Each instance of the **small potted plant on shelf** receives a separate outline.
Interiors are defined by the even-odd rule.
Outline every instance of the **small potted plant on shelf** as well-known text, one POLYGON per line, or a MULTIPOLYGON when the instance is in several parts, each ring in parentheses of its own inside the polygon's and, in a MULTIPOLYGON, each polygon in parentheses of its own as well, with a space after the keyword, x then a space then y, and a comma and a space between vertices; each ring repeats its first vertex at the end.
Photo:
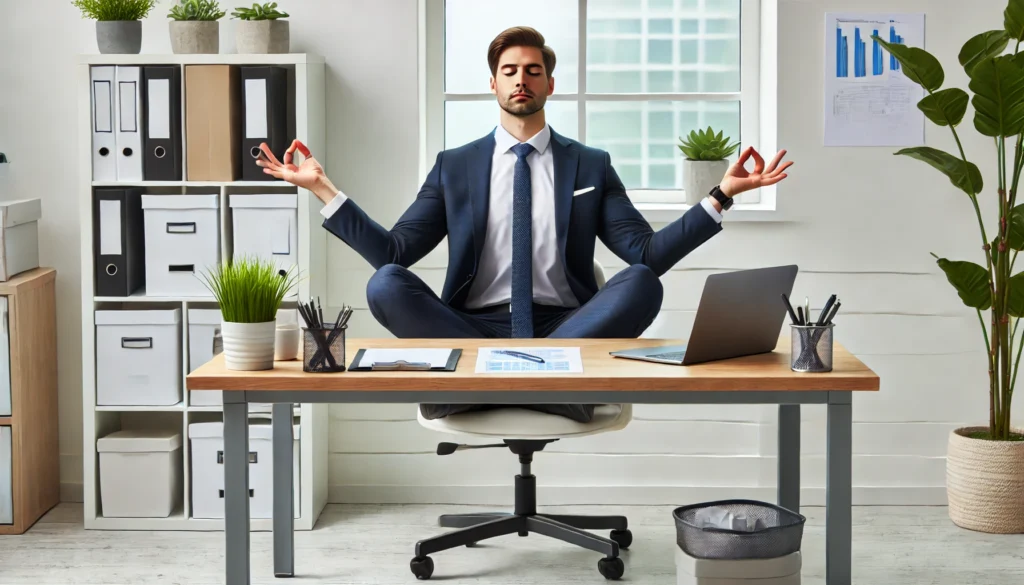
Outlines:
POLYGON ((80 10, 85 18, 96 20, 97 45, 101 54, 140 54, 142 35, 142 19, 148 16, 157 0, 72 0, 72 4, 80 10))
POLYGON ((254 257, 242 257, 218 266, 199 276, 219 304, 223 319, 221 330, 225 367, 231 370, 266 370, 274 367, 276 317, 283 300, 296 284, 297 279, 291 271, 279 270, 273 261, 254 257))
POLYGON ((214 54, 219 53, 219 21, 225 14, 216 0, 181 0, 171 8, 168 17, 172 19, 169 26, 172 51, 176 54, 214 54))
POLYGON ((277 11, 277 2, 269 2, 262 5, 255 3, 250 7, 239 7, 231 14, 240 21, 236 29, 236 51, 240 54, 254 54, 287 53, 290 49, 289 21, 281 19, 289 17, 288 13, 277 11))
POLYGON ((692 130, 685 140, 680 136, 679 149, 684 153, 683 168, 684 191, 687 205, 697 205, 717 185, 728 170, 730 163, 726 159, 736 151, 739 143, 729 144, 730 137, 723 137, 722 132, 715 133, 709 125, 706 131, 692 130))

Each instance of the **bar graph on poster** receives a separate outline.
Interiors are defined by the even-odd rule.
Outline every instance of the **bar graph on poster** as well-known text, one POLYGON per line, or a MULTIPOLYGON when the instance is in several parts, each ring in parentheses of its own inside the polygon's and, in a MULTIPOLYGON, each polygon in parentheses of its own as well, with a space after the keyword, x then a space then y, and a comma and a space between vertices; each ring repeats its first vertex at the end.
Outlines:
POLYGON ((824 146, 915 146, 923 144, 925 118, 916 105, 924 95, 924 89, 904 76, 899 62, 871 37, 876 36, 888 42, 924 48, 924 14, 844 13, 826 13, 824 107, 824 146))

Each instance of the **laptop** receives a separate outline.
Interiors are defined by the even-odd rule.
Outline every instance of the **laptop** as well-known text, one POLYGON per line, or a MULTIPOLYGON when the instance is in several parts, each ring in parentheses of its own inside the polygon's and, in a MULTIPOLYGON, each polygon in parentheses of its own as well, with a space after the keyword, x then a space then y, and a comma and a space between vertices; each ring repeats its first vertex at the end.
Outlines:
POLYGON ((782 266, 743 270, 711 275, 706 280, 692 330, 686 344, 629 349, 610 352, 611 356, 676 365, 686 365, 770 352, 776 348, 787 310, 780 295, 791 295, 798 269, 796 265, 782 266))

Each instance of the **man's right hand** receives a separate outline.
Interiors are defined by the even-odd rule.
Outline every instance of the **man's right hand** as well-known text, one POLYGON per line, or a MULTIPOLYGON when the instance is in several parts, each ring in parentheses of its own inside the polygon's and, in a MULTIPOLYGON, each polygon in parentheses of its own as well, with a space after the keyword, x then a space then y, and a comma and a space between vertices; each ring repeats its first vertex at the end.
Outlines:
POLYGON ((310 151, 296 138, 287 150, 284 156, 284 162, 279 161, 266 143, 261 143, 260 148, 264 156, 256 160, 257 165, 264 168, 264 172, 302 188, 310 190, 325 204, 332 200, 337 194, 338 190, 326 176, 323 169, 313 156, 305 156, 301 164, 297 166, 292 162, 294 153, 297 149, 302 153, 310 151))

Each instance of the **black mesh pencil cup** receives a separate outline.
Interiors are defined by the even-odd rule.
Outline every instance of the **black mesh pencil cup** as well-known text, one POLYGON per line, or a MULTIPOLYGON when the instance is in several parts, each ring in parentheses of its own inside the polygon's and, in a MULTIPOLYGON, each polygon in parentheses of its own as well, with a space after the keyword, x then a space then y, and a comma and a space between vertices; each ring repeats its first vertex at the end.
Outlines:
POLYGON ((341 372, 346 370, 345 333, 347 327, 331 328, 308 328, 303 328, 303 371, 312 373, 341 372))
POLYGON ((799 372, 830 372, 833 368, 833 330, 835 326, 832 322, 826 325, 799 325, 791 324, 791 370, 799 372))
POLYGON ((761 559, 782 557, 800 550, 805 517, 784 508, 763 502, 749 500, 735 499, 702 503, 676 508, 673 512, 676 527, 677 543, 682 550, 691 557, 705 559, 761 559), (763 527, 752 531, 728 529, 708 526, 702 527, 697 518, 701 511, 713 507, 727 510, 736 515, 743 515, 752 520, 761 519, 763 527))

